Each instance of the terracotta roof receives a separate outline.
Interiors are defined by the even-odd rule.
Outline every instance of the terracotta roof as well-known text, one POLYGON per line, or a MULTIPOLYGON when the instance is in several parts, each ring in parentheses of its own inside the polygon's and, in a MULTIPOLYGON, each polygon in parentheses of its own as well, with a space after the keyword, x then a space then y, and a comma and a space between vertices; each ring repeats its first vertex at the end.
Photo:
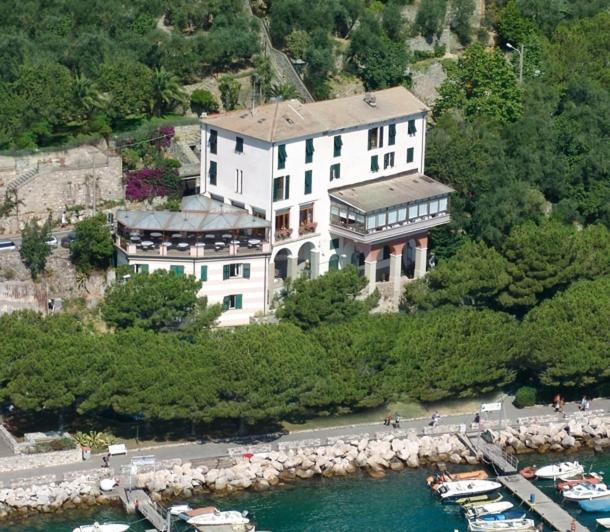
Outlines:
POLYGON ((368 212, 392 206, 451 193, 454 189, 420 173, 412 172, 406 172, 356 185, 351 185, 329 190, 330 196, 363 212, 368 212))
POLYGON ((270 142, 278 142, 321 133, 334 131, 394 119, 428 111, 428 107, 404 87, 400 86, 370 93, 304 104, 296 100, 276 102, 256 107, 252 110, 244 109, 202 118, 202 122, 212 127, 216 127, 270 142), (364 99, 370 94, 374 99, 374 106, 364 99))

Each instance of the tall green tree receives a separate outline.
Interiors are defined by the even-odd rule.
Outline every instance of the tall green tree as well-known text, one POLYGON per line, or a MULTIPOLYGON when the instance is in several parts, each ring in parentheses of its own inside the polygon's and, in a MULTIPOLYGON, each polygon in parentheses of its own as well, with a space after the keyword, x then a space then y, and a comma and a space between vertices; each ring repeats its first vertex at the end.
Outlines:
POLYGON ((470 43, 472 39, 472 27, 471 20, 475 10, 475 0, 452 0, 451 8, 450 29, 456 33, 461 44, 466 45, 470 43))
POLYGON ((96 269, 105 269, 109 267, 112 260, 114 249, 111 233, 104 214, 100 214, 87 218, 77 223, 75 227, 75 238, 70 247, 70 259, 78 271, 87 274, 96 269))
POLYGON ((48 221, 41 225, 38 219, 34 218, 25 225, 21 233, 22 240, 20 250, 21 259, 29 270, 33 279, 36 280, 44 271, 47 260, 52 251, 51 247, 46 243, 51 239, 50 222, 48 221))
POLYGON ((231 110, 235 109, 238 103, 239 99, 240 86, 238 81, 231 76, 225 74, 219 81, 219 85, 218 85, 221 95, 221 99, 225 110, 231 110))
POLYGON ((434 37, 440 37, 444 23, 447 7, 447 0, 422 0, 416 13, 415 26, 420 33, 430 40, 434 37))
POLYGON ((180 105, 185 105, 186 100, 186 96, 181 87, 178 78, 163 67, 154 70, 152 74, 151 85, 151 105, 153 113, 159 116, 171 111, 180 105))

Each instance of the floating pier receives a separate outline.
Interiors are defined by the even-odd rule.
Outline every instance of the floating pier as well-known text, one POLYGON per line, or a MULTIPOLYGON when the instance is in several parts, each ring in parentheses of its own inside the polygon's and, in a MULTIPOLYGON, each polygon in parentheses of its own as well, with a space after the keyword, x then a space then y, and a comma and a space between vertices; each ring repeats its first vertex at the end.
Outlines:
POLYGON ((152 501, 147 493, 141 489, 135 489, 131 490, 121 489, 119 493, 120 498, 128 512, 137 511, 148 520, 157 532, 170 532, 170 523, 169 512, 165 512, 161 507, 152 501))
POLYGON ((474 454, 483 456, 484 461, 491 463, 498 474, 509 475, 518 473, 518 460, 516 456, 506 453, 500 446, 486 441, 478 434, 460 435, 460 439, 474 454))
POLYGON ((560 506, 545 494, 532 483, 519 474, 513 474, 515 475, 501 476, 496 479, 515 496, 528 506, 530 510, 537 514, 549 525, 559 532, 587 532, 590 530, 579 523, 560 506))

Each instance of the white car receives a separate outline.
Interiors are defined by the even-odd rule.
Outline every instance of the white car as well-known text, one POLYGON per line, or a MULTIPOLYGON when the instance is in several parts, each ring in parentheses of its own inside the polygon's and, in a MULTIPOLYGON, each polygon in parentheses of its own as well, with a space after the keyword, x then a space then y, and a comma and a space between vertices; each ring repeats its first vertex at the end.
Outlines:
POLYGON ((51 247, 57 247, 59 243, 58 242, 57 238, 55 236, 51 235, 50 239, 46 241, 46 244, 51 247))

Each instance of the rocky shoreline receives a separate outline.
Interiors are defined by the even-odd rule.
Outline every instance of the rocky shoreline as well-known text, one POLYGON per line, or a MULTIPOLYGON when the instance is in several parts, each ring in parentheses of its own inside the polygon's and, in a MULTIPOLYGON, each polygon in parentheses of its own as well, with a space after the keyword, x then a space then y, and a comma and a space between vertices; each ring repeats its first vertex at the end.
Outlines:
MULTIPOLYGON (((282 451, 259 452, 232 459, 225 467, 211 467, 204 465, 195 465, 190 462, 166 464, 160 469, 138 473, 132 480, 133 487, 144 488, 158 501, 179 496, 185 498, 205 492, 225 494, 244 489, 264 490, 299 479, 307 479, 317 476, 329 477, 350 475, 361 469, 374 478, 382 478, 387 470, 397 471, 441 462, 475 465, 478 460, 456 434, 418 435, 414 432, 393 431, 374 436, 339 440, 330 445, 304 446, 282 451)), ((599 450, 610 447, 610 418, 591 417, 544 424, 531 424, 504 428, 500 431, 489 433, 509 453, 575 452, 584 448, 599 450)), ((64 482, 0 490, 0 519, 35 513, 48 513, 77 507, 112 503, 118 500, 117 492, 105 493, 98 488, 100 479, 109 476, 109 470, 99 469, 64 482)), ((124 487, 127 483, 126 477, 116 477, 124 487)))

